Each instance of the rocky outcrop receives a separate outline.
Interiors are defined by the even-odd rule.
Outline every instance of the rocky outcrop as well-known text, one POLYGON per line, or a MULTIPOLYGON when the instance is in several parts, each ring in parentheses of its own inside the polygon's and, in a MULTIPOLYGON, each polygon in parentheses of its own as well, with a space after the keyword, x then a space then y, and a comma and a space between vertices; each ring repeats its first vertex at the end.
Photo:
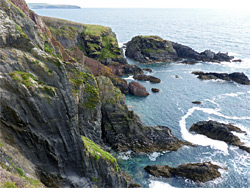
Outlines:
POLYGON ((145 97, 149 95, 149 93, 147 92, 145 87, 139 83, 134 81, 133 81, 129 83, 129 90, 130 94, 137 96, 145 97))
POLYGON ((169 41, 164 40, 161 38, 157 36, 136 36, 138 37, 133 37, 132 40, 127 43, 126 51, 125 54, 126 56, 134 59, 142 63, 146 63, 158 61, 168 61, 166 62, 172 61, 176 61, 180 59, 176 56, 176 52, 173 47, 171 42, 169 41))
POLYGON ((192 180, 198 182, 206 182, 212 180, 221 176, 220 171, 219 173, 218 169, 222 168, 217 165, 215 165, 210 162, 204 162, 202 163, 184 164, 177 167, 178 168, 173 168, 166 165, 164 166, 157 165, 147 166, 146 165, 145 170, 149 173, 154 176, 161 177, 159 176, 169 178, 175 176, 184 177, 192 180))
POLYGON ((232 131, 240 133, 246 133, 246 132, 241 130, 240 128, 236 127, 231 124, 227 124, 221 123, 214 121, 210 120, 208 121, 201 121, 194 124, 190 127, 190 131, 193 131, 197 133, 205 135, 210 138, 223 141, 230 144, 237 146, 238 146, 242 149, 248 152, 250 151, 249 149, 250 149, 249 147, 244 146, 244 144, 239 138, 239 137, 233 134, 232 131))
POLYGON ((135 65, 128 64, 122 65, 118 63, 111 63, 113 64, 109 64, 108 67, 112 70, 113 74, 118 75, 116 76, 132 75, 143 74, 143 70, 137 66, 135 65))
POLYGON ((200 53, 187 46, 173 42, 165 40, 157 36, 137 36, 127 43, 126 56, 134 59, 142 63, 159 62, 172 62, 179 61, 184 59, 188 59, 188 61, 184 61, 184 63, 189 64, 194 64, 194 61, 189 60, 214 62, 229 61, 234 58, 226 53, 215 53, 210 50, 206 50, 200 53))
POLYGON ((236 72, 228 74, 229 73, 216 73, 212 72, 206 73, 199 71, 195 71, 191 73, 199 76, 197 77, 202 80, 208 80, 215 79, 215 80, 219 79, 227 81, 233 81, 240 84, 246 85, 250 85, 250 81, 246 75, 244 73, 236 72))
POLYGON ((136 80, 145 81, 149 81, 153 83, 159 83, 162 81, 160 79, 153 76, 143 74, 139 74, 132 77, 136 80))
POLYGON ((168 127, 162 126, 147 126, 141 122, 140 118, 132 111, 129 111, 125 103, 125 97, 115 88, 111 86, 112 84, 110 80, 106 77, 101 76, 97 78, 97 82, 99 86, 100 90, 100 98, 102 102, 102 117, 103 115, 102 123, 103 137, 104 141, 108 143, 111 147, 117 151, 125 151, 132 150, 136 152, 146 152, 163 151, 167 150, 174 151, 183 146, 184 145, 190 145, 190 143, 184 142, 178 139, 173 135, 168 127))

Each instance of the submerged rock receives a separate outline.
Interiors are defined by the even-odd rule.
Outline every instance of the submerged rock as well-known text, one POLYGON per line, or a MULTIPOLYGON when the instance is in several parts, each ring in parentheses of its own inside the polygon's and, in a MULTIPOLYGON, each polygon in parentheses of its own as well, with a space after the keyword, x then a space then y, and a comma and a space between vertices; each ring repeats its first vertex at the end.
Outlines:
POLYGON ((215 53, 210 50, 206 50, 200 53, 187 46, 173 42, 165 40, 157 36, 137 36, 132 38, 132 40, 127 43, 126 53, 125 51, 126 56, 131 58, 142 63, 159 62, 172 62, 181 60, 185 59, 187 60, 182 62, 188 64, 193 64, 197 61, 219 62, 224 61, 229 61, 234 58, 226 53, 215 53))
POLYGON ((144 68, 143 70, 148 72, 152 72, 152 69, 148 68, 144 68))
POLYGON ((160 79, 153 76, 142 74, 137 74, 139 75, 135 75, 133 78, 137 80, 145 81, 149 81, 153 83, 159 83, 162 81, 160 79))
POLYGON ((210 138, 213 139, 220 140, 233 145, 238 146, 242 149, 248 152, 250 151, 250 148, 246 146, 245 147, 243 142, 241 142, 240 138, 232 133, 232 131, 240 133, 247 133, 239 128, 231 124, 226 124, 210 120, 208 121, 201 121, 196 123, 191 126, 189 130, 192 131, 196 132, 196 133, 205 135, 210 138))
POLYGON ((198 78, 204 80, 208 80, 215 79, 215 80, 219 79, 227 81, 233 81, 240 84, 246 85, 250 85, 250 81, 246 75, 244 73, 236 72, 228 74, 229 73, 215 73, 213 72, 207 73, 200 71, 193 71, 192 74, 198 75, 198 78))
POLYGON ((212 180, 221 176, 220 171, 219 173, 218 169, 222 168, 209 162, 205 162, 203 163, 185 164, 181 165, 176 168, 172 168, 166 165, 164 166, 157 165, 147 166, 145 168, 146 171, 152 175, 158 177, 164 177, 169 178, 174 176, 178 176, 187 178, 197 182, 206 182, 212 180))
POLYGON ((133 81, 129 83, 129 93, 131 93, 131 94, 136 96, 140 96, 144 97, 149 95, 149 93, 147 92, 145 87, 139 83, 134 81, 133 81))

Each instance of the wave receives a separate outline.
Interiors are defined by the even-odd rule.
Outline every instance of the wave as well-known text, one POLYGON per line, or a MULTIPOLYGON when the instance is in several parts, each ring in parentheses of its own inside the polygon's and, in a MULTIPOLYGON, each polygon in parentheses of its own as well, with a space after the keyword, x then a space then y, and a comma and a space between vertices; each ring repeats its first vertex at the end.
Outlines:
POLYGON ((133 75, 126 78, 123 79, 127 80, 134 80, 133 76, 133 75))
POLYGON ((149 188, 176 188, 172 186, 167 183, 153 180, 150 180, 149 188))

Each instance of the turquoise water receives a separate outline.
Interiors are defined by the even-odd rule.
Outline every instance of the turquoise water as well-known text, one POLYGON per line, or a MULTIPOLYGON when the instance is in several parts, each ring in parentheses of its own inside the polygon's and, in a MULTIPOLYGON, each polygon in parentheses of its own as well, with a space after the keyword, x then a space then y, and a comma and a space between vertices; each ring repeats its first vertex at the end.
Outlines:
MULTIPOLYGON (((79 10, 35 10, 38 14, 62 18, 84 23, 110 26, 116 34, 120 44, 129 41, 133 36, 154 34, 173 41, 188 45, 198 51, 209 49, 214 51, 229 52, 233 55, 245 61, 240 63, 201 63, 194 65, 186 65, 175 63, 160 63, 148 65, 141 65, 128 58, 129 63, 138 65, 143 68, 153 68, 151 75, 161 78, 162 82, 158 84, 152 84, 148 82, 140 82, 150 91, 152 87, 160 88, 160 93, 152 93, 146 98, 127 96, 126 101, 130 109, 135 111, 147 125, 164 125, 169 127, 178 138, 189 141, 199 146, 195 147, 184 147, 175 152, 165 152, 132 156, 128 153, 119 155, 119 162, 122 168, 130 173, 136 182, 140 183, 145 187, 155 188, 166 187, 217 187, 221 188, 228 187, 239 188, 250 187, 250 155, 236 147, 230 146, 223 142, 216 141, 187 131, 194 122, 212 119, 217 121, 233 123, 247 132, 247 135, 236 134, 250 147, 250 87, 230 82, 220 81, 201 81, 191 74, 192 71, 217 72, 225 72, 229 73, 237 71, 243 72, 250 78, 250 12, 243 12, 202 9, 81 9, 79 10), (210 182, 201 184, 195 183, 184 178, 155 178, 144 172, 143 167, 150 164, 158 164, 176 166, 185 163, 210 161, 228 169, 221 171, 222 177, 210 182), (202 101, 201 105, 191 104, 196 100, 202 101)), ((126 81, 132 81, 129 76, 126 81)))

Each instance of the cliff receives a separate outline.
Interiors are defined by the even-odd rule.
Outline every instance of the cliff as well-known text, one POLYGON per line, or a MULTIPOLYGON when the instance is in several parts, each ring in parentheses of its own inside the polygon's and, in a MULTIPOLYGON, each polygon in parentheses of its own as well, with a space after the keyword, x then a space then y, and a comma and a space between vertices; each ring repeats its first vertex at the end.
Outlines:
POLYGON ((29 8, 32 9, 81 9, 81 7, 74 5, 55 5, 44 3, 28 3, 29 8))
MULTIPOLYGON (((149 152, 167 150, 176 150, 183 145, 188 144, 177 139, 166 126, 148 127, 141 122, 140 118, 127 108, 124 95, 114 84, 123 88, 123 81, 112 73, 108 67, 104 65, 112 61, 123 63, 124 58, 120 50, 116 45, 117 41, 109 28, 105 28, 101 35, 96 36, 96 31, 90 26, 73 23, 74 27, 66 27, 63 31, 53 30, 53 26, 59 29, 70 22, 65 21, 51 18, 41 18, 29 10, 24 0, 0 0, 0 73, 1 109, 0 118, 1 122, 0 129, 0 165, 7 177, 18 173, 24 184, 30 183, 24 178, 33 178, 30 184, 35 181, 42 187, 98 187, 137 187, 120 169, 114 157, 106 149, 110 147, 116 151, 123 151, 132 150, 136 152, 149 152), (95 50, 90 50, 93 45, 95 50), (102 65, 98 60, 103 61, 102 65)), ((17 180, 8 178, 0 180, 0 184, 18 184, 17 180)))

